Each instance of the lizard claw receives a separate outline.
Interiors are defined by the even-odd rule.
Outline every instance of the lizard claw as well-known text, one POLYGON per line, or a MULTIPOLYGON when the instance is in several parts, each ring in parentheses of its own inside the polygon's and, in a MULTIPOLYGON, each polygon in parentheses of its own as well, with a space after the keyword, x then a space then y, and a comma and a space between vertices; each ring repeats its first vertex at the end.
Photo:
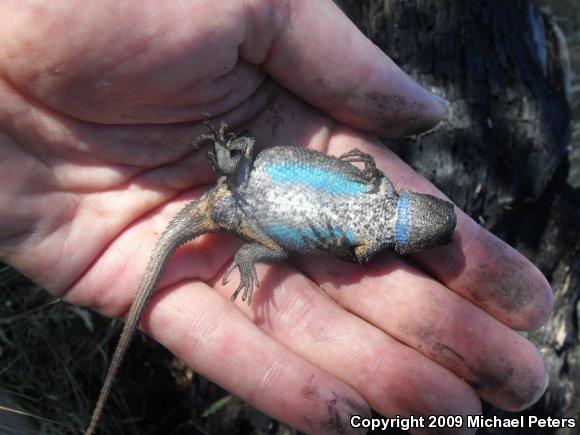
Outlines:
POLYGON ((231 264, 226 271, 222 280, 222 285, 226 285, 230 281, 229 277, 232 271, 238 266, 235 260, 231 263, 231 264))
POLYGON ((194 140, 194 147, 198 148, 201 143, 208 140, 220 145, 226 146, 228 142, 232 140, 232 135, 235 140, 236 135, 233 133, 227 133, 228 126, 226 122, 222 121, 217 129, 211 122, 211 117, 209 113, 204 111, 202 114, 203 123, 209 132, 207 133, 201 134, 198 138, 194 140))
POLYGON ((252 268, 252 276, 256 289, 260 285, 257 273, 255 268, 256 267, 252 268))
POLYGON ((253 290, 259 286, 259 282, 256 270, 252 263, 248 264, 244 262, 238 262, 235 258, 234 260, 227 270, 222 281, 222 285, 226 285, 229 281, 229 277, 232 271, 237 267, 240 271, 240 283, 234 292, 231 297, 232 302, 235 301, 240 292, 243 290, 242 301, 247 302, 248 306, 251 304, 253 290))

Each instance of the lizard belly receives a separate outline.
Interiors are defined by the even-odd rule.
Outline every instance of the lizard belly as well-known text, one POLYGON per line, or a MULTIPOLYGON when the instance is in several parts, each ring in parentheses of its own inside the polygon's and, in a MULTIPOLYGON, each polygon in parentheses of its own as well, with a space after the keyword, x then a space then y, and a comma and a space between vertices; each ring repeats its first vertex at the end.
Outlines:
POLYGON ((376 193, 360 193, 352 190, 334 192, 298 183, 281 183, 274 181, 269 177, 257 176, 250 180, 243 196, 245 204, 243 208, 245 214, 251 215, 254 221, 259 223, 261 230, 281 246, 287 249, 304 253, 309 253, 317 248, 310 240, 335 238, 347 246, 376 245, 378 250, 387 245, 391 232, 384 227, 384 222, 388 222, 388 218, 394 216, 394 211, 389 202, 384 188, 380 188, 376 193))

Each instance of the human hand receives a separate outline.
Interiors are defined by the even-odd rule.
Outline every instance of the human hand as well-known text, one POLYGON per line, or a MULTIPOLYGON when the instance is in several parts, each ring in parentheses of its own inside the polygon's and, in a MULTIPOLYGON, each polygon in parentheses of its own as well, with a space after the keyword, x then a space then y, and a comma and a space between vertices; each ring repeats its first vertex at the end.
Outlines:
MULTIPOLYGON (((420 132, 434 126, 445 113, 444 103, 419 87, 363 36, 331 2, 216 2, 208 1, 166 3, 122 1, 93 3, 64 1, 28 4, 8 0, 0 6, 0 26, 4 29, 0 51, 0 257, 68 302, 90 307, 109 316, 121 315, 128 309, 152 247, 170 218, 189 200, 200 195, 215 178, 204 155, 191 147, 192 139, 201 133, 200 115, 203 109, 235 126, 252 129, 261 144, 299 145, 338 155, 355 147, 374 156, 380 169, 400 188, 443 195, 372 137, 353 128, 394 136, 420 132)), ((208 235, 184 247, 172 259, 141 327, 199 372, 273 417, 307 432, 333 433, 347 427, 350 414, 367 414, 370 406, 385 415, 479 414, 481 397, 502 409, 519 410, 537 399, 548 381, 538 349, 511 329, 534 329, 544 322, 552 309, 551 289, 542 275, 524 258, 459 211, 455 243, 405 260, 387 252, 362 267, 327 258, 293 258, 290 264, 259 265, 260 284, 251 307, 228 301, 237 280, 224 287, 219 284, 239 242, 229 235, 208 235)))

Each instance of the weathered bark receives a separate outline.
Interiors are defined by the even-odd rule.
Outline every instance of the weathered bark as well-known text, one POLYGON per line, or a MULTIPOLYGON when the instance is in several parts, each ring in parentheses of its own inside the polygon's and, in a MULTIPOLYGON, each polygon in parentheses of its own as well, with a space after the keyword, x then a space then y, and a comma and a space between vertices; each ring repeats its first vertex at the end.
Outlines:
MULTIPOLYGON (((580 345, 578 323, 580 284, 580 192, 567 184, 570 116, 567 95, 569 89, 562 40, 552 20, 544 16, 531 0, 451 0, 436 2, 425 0, 336 0, 339 5, 363 32, 422 84, 445 96, 452 103, 446 121, 429 133, 401 140, 385 140, 400 156, 452 198, 455 203, 497 235, 521 251, 537 265, 551 282, 557 299, 554 315, 545 327, 528 335, 540 348, 546 360, 551 381, 547 392, 533 408, 524 412, 536 415, 578 417, 580 413, 580 345)), ((486 406, 486 415, 506 415, 502 411, 486 406)), ((562 429, 558 433, 573 433, 562 429)))

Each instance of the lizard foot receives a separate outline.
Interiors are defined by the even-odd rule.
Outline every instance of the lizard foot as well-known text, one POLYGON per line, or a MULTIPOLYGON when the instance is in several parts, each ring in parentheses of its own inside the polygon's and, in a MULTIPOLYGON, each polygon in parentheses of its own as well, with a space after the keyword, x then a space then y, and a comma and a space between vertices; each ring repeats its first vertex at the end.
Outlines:
POLYGON ((384 177, 384 175, 376 166, 374 159, 370 154, 364 153, 356 148, 354 148, 348 152, 341 155, 338 159, 351 163, 363 163, 364 167, 361 172, 363 177, 369 182, 374 183, 379 179, 384 177))
POLYGON ((231 297, 232 302, 235 301, 239 293, 243 290, 242 301, 246 301, 249 307, 251 303, 253 290, 259 286, 259 282, 256 271, 253 263, 246 261, 237 254, 236 255, 232 263, 227 269, 221 284, 224 285, 228 283, 231 272, 236 268, 238 268, 240 272, 240 284, 234 292, 231 297))
POLYGON ((222 121, 218 129, 210 122, 211 117, 208 113, 204 111, 202 115, 203 115, 203 122, 207 129, 208 129, 209 133, 202 134, 194 140, 194 148, 199 149, 201 143, 208 141, 219 144, 224 146, 236 138, 236 134, 227 132, 228 127, 226 122, 222 121))

